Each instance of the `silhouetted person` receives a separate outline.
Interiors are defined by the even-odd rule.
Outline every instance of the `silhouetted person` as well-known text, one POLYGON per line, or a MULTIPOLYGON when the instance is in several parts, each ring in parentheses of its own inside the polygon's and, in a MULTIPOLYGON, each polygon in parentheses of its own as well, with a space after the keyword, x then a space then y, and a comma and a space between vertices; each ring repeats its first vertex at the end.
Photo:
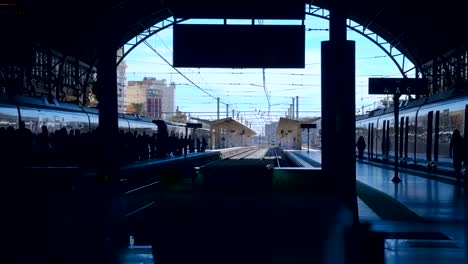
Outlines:
POLYGON ((154 132, 152 136, 149 140, 150 150, 150 154, 152 160, 154 158, 157 157, 156 143, 157 141, 156 135, 154 132))
POLYGON ((196 143, 196 148, 197 152, 200 152, 201 148, 200 150, 201 146, 201 142, 199 138, 197 138, 196 143))
POLYGON ((205 138, 202 138, 201 148, 201 152, 205 152, 206 146, 207 148, 207 143, 205 138))
POLYGON ((38 138, 39 158, 41 162, 41 165, 46 165, 44 164, 48 161, 49 153, 49 135, 48 131, 47 126, 44 125, 41 127, 42 131, 39 135, 38 138))
POLYGON ((382 149, 383 159, 384 161, 388 161, 389 157, 389 153, 391 145, 390 138, 388 134, 386 138, 382 138, 384 139, 382 142, 382 149))
POLYGON ((149 137, 144 130, 143 133, 141 137, 141 144, 140 142, 141 150, 141 159, 144 160, 148 160, 149 158, 149 153, 150 155, 149 148, 149 137))
POLYGON ((359 161, 362 161, 363 159, 364 152, 366 145, 365 141, 363 136, 360 136, 356 144, 356 146, 358 149, 358 155, 359 161))
POLYGON ((455 129, 453 132, 452 137, 450 141, 449 151, 449 155, 453 160, 453 167, 455 171, 455 176, 459 181, 461 178, 461 176, 462 162, 464 158, 464 151, 463 147, 464 147, 463 141, 464 141, 458 129, 455 129))
POLYGON ((31 130, 27 129, 24 121, 20 121, 19 124, 19 128, 16 132, 18 145, 19 155, 17 158, 18 159, 17 161, 24 165, 30 162, 31 157, 32 153, 32 134, 31 130))
POLYGON ((385 159, 385 137, 382 137, 381 146, 381 151, 383 159, 385 159))
POLYGON ((158 127, 158 131, 156 141, 156 148, 157 156, 160 158, 166 157, 168 155, 169 151, 169 138, 168 133, 167 126, 165 122, 161 120, 155 120, 154 122, 158 127))
POLYGON ((81 132, 79 129, 75 129, 75 143, 74 150, 76 154, 75 153, 76 162, 80 164, 83 162, 84 151, 83 150, 84 146, 82 145, 83 137, 81 134, 81 132))
POLYGON ((191 153, 195 152, 195 148, 193 139, 191 135, 190 135, 188 139, 189 151, 191 153))

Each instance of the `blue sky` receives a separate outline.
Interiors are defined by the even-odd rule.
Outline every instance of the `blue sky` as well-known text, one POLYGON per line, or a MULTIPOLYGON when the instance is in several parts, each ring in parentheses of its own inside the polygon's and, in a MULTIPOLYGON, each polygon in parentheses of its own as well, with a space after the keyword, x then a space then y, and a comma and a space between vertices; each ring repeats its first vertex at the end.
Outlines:
MULTIPOLYGON (((329 21, 306 15, 305 26, 312 31, 306 31, 306 69, 265 69, 265 81, 267 90, 270 95, 270 118, 267 117, 268 105, 263 85, 263 69, 252 69, 178 68, 188 78, 214 97, 220 97, 221 103, 220 108, 222 117, 226 116, 226 104, 229 104, 229 116, 233 109, 252 124, 252 128, 260 133, 264 124, 270 121, 275 121, 284 116, 292 101, 292 97, 299 96, 299 117, 320 116, 320 46, 322 41, 328 40, 328 31, 322 30, 328 28, 329 21)), ((182 112, 190 112, 191 116, 207 119, 216 119, 217 104, 215 100, 191 84, 149 48, 143 44, 135 48, 125 59, 127 66, 127 80, 140 80, 144 77, 154 77, 176 83, 175 104, 182 112)), ((348 30, 347 34, 348 39, 356 41, 356 106, 360 111, 364 105, 366 110, 371 110, 384 96, 368 95, 368 77, 402 77, 397 68, 381 49, 371 42, 354 31, 348 30)), ((172 64, 172 27, 159 32, 148 39, 148 43, 155 49, 168 61, 172 64)), ((200 21, 191 20, 185 23, 199 23, 200 21)), ((219 20, 210 23, 223 23, 219 20)), ((263 21, 264 24, 270 24, 270 21, 263 21)))

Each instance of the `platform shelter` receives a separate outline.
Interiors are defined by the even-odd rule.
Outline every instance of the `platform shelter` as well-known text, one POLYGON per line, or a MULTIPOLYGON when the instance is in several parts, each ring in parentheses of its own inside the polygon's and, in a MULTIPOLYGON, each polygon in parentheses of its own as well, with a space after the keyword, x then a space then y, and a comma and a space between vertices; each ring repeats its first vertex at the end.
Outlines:
POLYGON ((301 141, 302 143, 301 134, 301 130, 300 126, 302 122, 297 120, 286 118, 281 117, 279 121, 276 133, 279 139, 279 143, 283 148, 288 149, 301 149, 301 141))
POLYGON ((221 119, 215 120, 209 122, 211 135, 209 145, 212 149, 216 149, 232 147, 245 146, 251 146, 251 137, 257 134, 255 131, 243 124, 230 117, 221 119))

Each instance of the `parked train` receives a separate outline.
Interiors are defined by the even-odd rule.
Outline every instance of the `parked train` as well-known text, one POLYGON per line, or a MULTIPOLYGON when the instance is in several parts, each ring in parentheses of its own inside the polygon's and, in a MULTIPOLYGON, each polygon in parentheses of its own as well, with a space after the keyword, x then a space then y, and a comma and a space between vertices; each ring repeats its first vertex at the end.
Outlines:
MULTIPOLYGON (((452 167, 452 160, 449 155, 449 149, 451 137, 454 130, 458 129, 464 138, 468 131, 468 93, 452 90, 427 97, 404 102, 400 104, 398 142, 395 142, 394 115, 393 107, 375 110, 365 115, 356 117, 356 142, 360 135, 365 137, 367 158, 371 160, 394 160, 395 143, 398 144, 398 151, 401 165, 423 166, 429 169, 436 169, 442 167, 452 167)), ((468 145, 464 144, 463 148, 467 149, 468 145)))
MULTIPOLYGON (((47 126, 48 130, 52 132, 65 127, 68 133, 72 129, 78 129, 82 133, 90 132, 98 127, 99 119, 99 112, 97 108, 86 107, 82 107, 72 103, 60 102, 54 99, 50 99, 42 97, 26 97, 20 96, 10 97, 2 96, 0 99, 0 127, 6 127, 11 126, 16 130, 19 125, 19 121, 24 121, 26 126, 33 134, 39 134, 43 125, 47 126)), ((142 134, 144 132, 150 136, 158 131, 157 125, 149 118, 132 114, 127 114, 119 113, 118 123, 119 129, 125 132, 129 131, 133 133, 142 134)), ((185 136, 185 124, 166 122, 169 136, 173 134, 178 137, 185 136)), ((196 129, 196 137, 200 138, 204 137, 208 140, 209 130, 205 128, 196 129)), ((193 133, 193 129, 188 129, 189 136, 193 133)))

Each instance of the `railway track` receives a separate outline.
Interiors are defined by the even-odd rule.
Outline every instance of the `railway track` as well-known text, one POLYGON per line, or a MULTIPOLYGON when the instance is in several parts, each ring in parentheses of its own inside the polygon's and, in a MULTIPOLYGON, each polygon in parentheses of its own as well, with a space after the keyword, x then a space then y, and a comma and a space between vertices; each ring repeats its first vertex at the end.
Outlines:
POLYGON ((268 148, 255 148, 247 151, 230 157, 229 159, 263 159, 268 150, 268 148))

